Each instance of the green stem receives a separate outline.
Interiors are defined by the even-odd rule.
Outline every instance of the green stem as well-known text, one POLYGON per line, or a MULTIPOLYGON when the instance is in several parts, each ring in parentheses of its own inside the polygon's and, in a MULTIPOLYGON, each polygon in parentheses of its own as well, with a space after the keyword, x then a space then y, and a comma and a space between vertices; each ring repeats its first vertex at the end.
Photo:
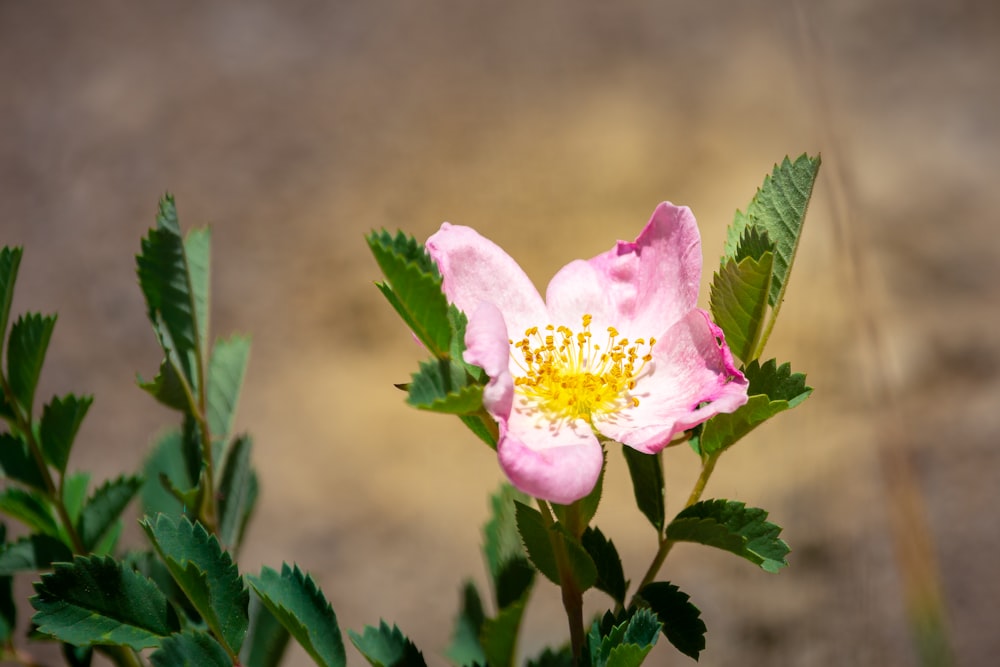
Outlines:
POLYGON ((582 592, 579 588, 570 568, 568 556, 563 542, 552 529, 555 523, 551 510, 545 500, 537 499, 538 505, 546 526, 549 530, 550 540, 554 553, 562 592, 563 605, 566 612, 569 626, 571 646, 574 658, 574 664, 580 664, 585 637, 583 621, 583 613, 582 592))

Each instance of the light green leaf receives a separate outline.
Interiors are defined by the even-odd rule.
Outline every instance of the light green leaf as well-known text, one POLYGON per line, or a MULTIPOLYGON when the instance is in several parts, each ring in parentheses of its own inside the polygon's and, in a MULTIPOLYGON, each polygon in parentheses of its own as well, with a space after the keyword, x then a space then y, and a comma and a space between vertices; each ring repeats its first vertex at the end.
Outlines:
POLYGON ((634 495, 638 508, 647 518, 656 530, 658 534, 662 533, 665 522, 665 491, 661 457, 660 453, 649 455, 627 446, 622 446, 622 451, 627 463, 633 487, 634 495))
POLYGON ((86 550, 93 551, 102 538, 118 521, 123 511, 142 486, 142 479, 136 476, 122 477, 107 481, 95 490, 84 506, 78 522, 78 532, 86 550))
POLYGON ((213 634, 222 642, 229 653, 237 655, 247 629, 249 594, 229 554, 222 550, 217 539, 208 533, 200 523, 193 524, 186 517, 174 518, 161 514, 154 518, 146 517, 141 524, 175 580, 202 617, 213 634))
POLYGON ((255 505, 258 489, 257 477, 251 465, 250 456, 253 442, 249 436, 244 435, 236 438, 228 451, 223 464, 221 477, 218 487, 219 499, 219 520, 218 535, 223 544, 234 550, 240 545, 245 527, 255 505))
POLYGON ((4 246, 0 253, 0 353, 2 353, 13 295, 17 275, 23 252, 22 247, 12 247, 4 246))
POLYGON ((364 635, 352 631, 348 631, 352 642, 373 667, 427 667, 421 653, 410 640, 395 626, 391 628, 382 620, 378 629, 368 625, 364 630, 364 635))
POLYGON ((597 572, 595 587, 611 596, 614 601, 624 607, 628 584, 625 579, 621 559, 613 542, 607 539, 597 526, 588 526, 581 539, 582 546, 594 561, 597 572))
POLYGON ((90 473, 82 471, 78 471, 64 475, 62 487, 62 496, 64 505, 71 522, 75 525, 78 521, 87 497, 87 493, 90 481, 90 473))
POLYGON ((739 261, 731 259, 714 276, 711 288, 710 305, 713 320, 722 328, 728 345, 735 356, 745 362, 752 361, 755 346, 762 330, 767 310, 774 254, 766 251, 760 258, 746 257, 739 261))
POLYGON ((174 634, 162 640, 158 649, 150 655, 150 660, 154 667, 233 667, 233 663, 223 647, 210 635, 206 633, 187 630, 182 633, 174 634))
POLYGON ((690 602, 690 597, 668 582, 653 582, 640 589, 638 596, 657 616, 663 624, 663 633, 670 643, 682 653, 696 660, 706 645, 705 636, 707 629, 700 617, 700 610, 690 602))
POLYGON ((788 545, 778 537, 782 529, 774 524, 766 521, 768 513, 760 508, 747 508, 744 503, 724 500, 710 500, 697 503, 681 511, 667 527, 667 536, 669 540, 692 542, 713 546, 733 553, 759 566, 765 571, 773 573, 788 565, 785 557, 790 551, 788 545))
POLYGON ((466 415, 478 412, 482 406, 483 385, 475 384, 473 379, 469 376, 463 363, 451 360, 441 359, 420 363, 420 370, 414 374, 408 388, 409 392, 407 403, 414 407, 430 411, 466 415))
POLYGON ((8 381, 15 397, 25 412, 30 414, 35 392, 47 349, 56 321, 56 315, 44 316, 34 313, 27 313, 16 320, 11 328, 7 353, 7 363, 8 381))
POLYGON ((160 403, 170 408, 184 412, 191 410, 191 389, 174 362, 174 355, 170 355, 162 360, 157 374, 152 381, 144 381, 141 376, 137 375, 136 380, 139 387, 151 395, 160 403))
POLYGON ((480 641, 485 659, 481 664, 491 667, 511 667, 515 662, 517 651, 517 643, 519 630, 523 617, 529 594, 525 592, 521 598, 501 609, 495 618, 488 618, 484 620, 480 632, 480 641))
POLYGON ((508 483, 503 483, 490 499, 491 511, 490 518, 483 527, 483 552, 491 578, 495 585, 505 565, 512 560, 526 557, 517 526, 515 508, 515 502, 528 503, 531 498, 508 483))
POLYGON ((250 338, 243 336, 234 336, 228 339, 220 339, 216 341, 209 363, 208 378, 207 412, 210 430, 214 438, 227 439, 232 430, 235 412, 244 379, 250 351, 250 338))
POLYGON ((195 311, 195 318, 198 335, 198 348, 203 354, 207 353, 209 346, 208 341, 210 290, 210 266, 211 232, 210 228, 206 226, 192 229, 187 233, 184 239, 184 253, 186 258, 191 290, 195 311))
POLYGON ((53 562, 72 560, 72 554, 70 550, 61 540, 42 533, 37 533, 21 537, 13 542, 3 544, 0 548, 0 576, 8 576, 24 571, 36 571, 48 569, 53 562))
POLYGON ((131 570, 123 568, 111 558, 77 556, 72 563, 58 563, 52 573, 42 575, 41 582, 35 584, 36 595, 30 600, 37 612, 32 619, 41 633, 51 635, 62 641, 81 646, 96 645, 124 645, 137 650, 158 646, 163 637, 179 630, 177 617, 164 596, 150 580, 131 570))
POLYGON ((265 606, 288 631, 320 667, 343 667, 346 663, 346 654, 335 612, 313 579, 298 568, 283 564, 281 573, 267 567, 263 568, 259 577, 248 576, 249 582, 265 606))
POLYGON ((538 570, 555 584, 560 586, 560 576, 552 540, 557 540, 561 542, 566 553, 570 574, 582 592, 595 585, 597 577, 597 569, 592 559, 578 542, 558 523, 551 527, 547 527, 540 513, 527 505, 515 501, 517 526, 529 557, 538 570))
POLYGON ((64 397, 54 397, 44 408, 40 425, 40 434, 42 449, 46 461, 61 473, 65 471, 71 449, 78 430, 93 400, 92 396, 78 397, 70 393, 64 397))
POLYGON ((40 491, 45 491, 46 487, 43 476, 30 452, 26 443, 20 438, 8 432, 1 432, 0 437, 0 475, 6 478, 17 481, 40 491))
POLYGON ((479 639, 481 629, 485 620, 485 614, 482 602, 475 584, 470 580, 464 584, 462 594, 462 606, 456 619, 455 626, 451 642, 445 651, 445 655, 454 665, 464 666, 476 664, 487 665, 486 657, 479 639))
POLYGON ((602 637, 599 624, 595 621, 588 636, 588 641, 591 651, 591 664, 595 667, 638 667, 655 644, 662 626, 655 614, 647 609, 639 609, 629 619, 614 627, 602 637))
POLYGON ((240 664, 244 667, 279 667, 290 638, 290 633, 261 601, 255 593, 250 599, 249 613, 250 623, 247 636, 240 653, 240 664))
MULTIPOLYGON (((143 514, 153 516, 159 513, 174 515, 181 514, 184 508, 182 502, 164 486, 160 475, 164 475, 172 487, 182 491, 190 490, 195 485, 189 474, 183 452, 182 437, 179 430, 173 429, 159 435, 143 468, 144 483, 141 492, 141 502, 143 514)), ((196 510, 196 505, 192 505, 187 508, 192 511, 196 510)))
POLYGON ((60 537, 59 532, 53 512, 47 500, 37 491, 11 487, 0 492, 0 512, 18 520, 35 530, 56 538, 60 537))

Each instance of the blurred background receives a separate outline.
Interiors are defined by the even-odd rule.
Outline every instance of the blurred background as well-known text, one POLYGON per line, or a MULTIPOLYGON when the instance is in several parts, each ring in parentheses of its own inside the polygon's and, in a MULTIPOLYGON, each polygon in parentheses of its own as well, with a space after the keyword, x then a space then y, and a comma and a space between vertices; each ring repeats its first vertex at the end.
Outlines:
MULTIPOLYGON (((386 620, 400 624, 434 664, 442 664, 464 576, 486 580, 478 548, 488 497, 501 479, 494 455, 455 420, 408 410, 392 383, 405 381, 422 355, 372 284, 379 276, 362 238, 370 228, 401 228, 423 240, 445 220, 474 226, 512 252, 541 288, 562 264, 634 238, 658 202, 666 199, 693 208, 703 233, 706 290, 734 209, 745 207, 771 166, 786 155, 822 152, 823 165, 781 320, 766 352, 808 374, 814 397, 760 429, 724 457, 706 493, 767 508, 793 549, 789 568, 773 576, 725 553, 687 545, 674 550, 661 574, 691 595, 710 630, 702 665, 909 665, 918 662, 908 632, 902 566, 917 550, 893 547, 891 506, 917 508, 894 525, 918 545, 926 527, 940 568, 939 581, 958 664, 988 665, 1000 651, 995 556, 1000 540, 994 508, 1000 500, 1000 348, 997 344, 1000 246, 995 240, 1000 175, 1000 4, 986 0, 733 3, 642 2, 294 2, 0 3, 0 242, 26 246, 14 309, 60 313, 39 397, 72 391, 97 395, 69 466, 104 478, 139 468, 153 436, 176 420, 132 383, 136 372, 151 377, 160 359, 134 276, 134 256, 165 189, 176 194, 183 226, 213 225, 213 332, 250 332, 255 342, 238 424, 252 433, 263 492, 239 562, 245 572, 294 560, 318 579, 346 630, 386 620)), ((640 578, 655 549, 655 536, 634 506, 623 459, 612 451, 599 525, 618 544, 632 580, 640 578)), ((557 589, 541 581, 531 603, 522 650, 528 656, 566 633, 557 589)), ((695 456, 683 446, 667 452, 668 509, 679 510, 697 473, 695 456)), ((653 664, 687 663, 663 641, 653 664)), ((288 665, 310 664, 294 647, 288 665)), ((594 591, 587 608, 605 604, 594 591)))

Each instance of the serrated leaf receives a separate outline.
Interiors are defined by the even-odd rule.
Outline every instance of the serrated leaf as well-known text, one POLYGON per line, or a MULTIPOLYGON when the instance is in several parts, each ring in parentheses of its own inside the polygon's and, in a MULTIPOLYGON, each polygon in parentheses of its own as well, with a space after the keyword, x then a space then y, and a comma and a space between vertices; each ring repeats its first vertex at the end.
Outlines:
POLYGON ((18 520, 35 530, 57 538, 59 537, 59 531, 51 508, 44 496, 33 490, 13 488, 4 489, 0 496, 0 512, 18 520))
POLYGON ((667 527, 667 536, 669 540, 693 542, 716 547, 733 553, 759 566, 765 571, 773 573, 788 565, 785 557, 790 550, 787 544, 777 536, 782 532, 779 526, 766 521, 768 514, 764 509, 746 507, 744 503, 719 499, 699 502, 681 511, 667 527))
POLYGON ((531 498, 508 483, 503 483, 498 490, 490 497, 491 513, 490 518, 483 527, 483 552, 491 578, 495 585, 498 578, 505 565, 512 560, 526 557, 518 531, 516 519, 515 502, 528 503, 531 498))
POLYGON ((77 556, 72 563, 58 563, 52 573, 42 575, 41 581, 35 584, 36 595, 30 600, 37 612, 32 619, 40 632, 53 636, 62 641, 78 645, 124 645, 137 650, 158 646, 163 637, 179 630, 178 620, 163 594, 150 580, 129 569, 125 569, 111 558, 77 556))
POLYGON ((705 636, 707 629, 700 617, 700 610, 690 602, 690 598, 676 586, 668 582, 653 582, 642 588, 638 594, 663 623, 663 633, 670 643, 682 653, 697 660, 701 651, 705 648, 705 636))
POLYGON ((793 374, 788 363, 778 367, 772 358, 762 366, 756 360, 749 364, 744 371, 749 383, 748 390, 749 397, 748 402, 732 413, 719 414, 704 423, 699 434, 692 439, 691 444, 701 455, 713 455, 723 451, 761 424, 777 414, 796 406, 806 399, 813 390, 805 384, 805 375, 797 373, 793 374))
POLYGON ((235 439, 225 458, 218 487, 219 499, 219 521, 218 534, 222 543, 235 550, 240 545, 245 527, 256 502, 258 487, 257 477, 251 465, 250 456, 253 442, 249 436, 244 435, 235 439))
POLYGON ((468 375, 462 362, 444 359, 436 359, 421 363, 419 371, 413 375, 409 385, 407 403, 414 407, 425 410, 453 414, 471 414, 481 410, 483 385, 471 384, 473 380, 468 375))
POLYGON ((373 667, 427 667, 421 653, 416 647, 395 625, 390 628, 383 620, 377 629, 371 626, 365 627, 363 635, 349 630, 349 635, 352 642, 373 667))
POLYGON ((4 246, 0 252, 0 353, 2 353, 8 320, 18 271, 23 252, 22 247, 12 247, 4 246))
POLYGON ((162 360, 156 376, 150 381, 143 380, 141 376, 137 376, 136 380, 139 387, 148 393, 159 402, 168 407, 185 413, 191 409, 189 393, 191 390, 171 356, 162 360))
POLYGON ((753 359, 755 347, 763 326, 768 304, 774 254, 765 251, 759 258, 745 257, 738 261, 729 259, 714 277, 711 287, 710 306, 713 319, 724 332, 726 341, 733 354, 745 363, 753 359))
POLYGON ((477 664, 486 665, 486 657, 479 639, 480 631, 485 620, 485 615, 481 599, 473 581, 467 581, 463 587, 462 594, 462 604, 455 622, 455 627, 450 644, 445 651, 445 655, 453 664, 463 666, 477 664))
POLYGON ((512 557, 503 564, 499 573, 495 580, 495 596, 497 608, 502 609, 522 598, 529 592, 533 585, 536 571, 525 554, 517 557, 512 557))
POLYGON ((9 338, 7 354, 7 370, 10 387, 15 397, 26 413, 30 413, 37 384, 47 349, 56 321, 56 315, 44 316, 34 313, 28 313, 19 317, 12 326, 9 338))
POLYGON ((290 633, 320 667, 343 667, 346 663, 346 655, 335 612, 313 579, 298 568, 283 564, 281 573, 267 567, 263 568, 259 577, 248 576, 249 582, 265 606, 290 633))
POLYGON ((740 236, 735 255, 731 258, 737 262, 747 258, 751 258, 758 261, 762 258, 764 254, 769 252, 773 254, 775 247, 766 230, 761 227, 756 226, 752 226, 745 229, 740 236))
POLYGON ((48 569, 55 562, 72 560, 72 552, 60 539, 41 533, 24 536, 11 543, 5 543, 0 549, 0 575, 7 576, 24 571, 36 571, 48 569))
POLYGON ((560 585, 560 575, 552 540, 558 540, 563 545, 567 558, 568 574, 572 576, 580 590, 584 591, 593 586, 597 578, 597 571, 594 562, 580 544, 559 524, 547 528, 540 512, 523 504, 515 501, 517 525, 526 550, 531 561, 540 572, 556 585, 560 585))
POLYGON ((208 533, 200 523, 193 523, 184 516, 177 519, 161 514, 154 518, 146 517, 141 524, 175 580, 216 637, 222 642, 229 653, 237 655, 247 629, 249 594, 229 554, 222 550, 217 539, 208 533))
POLYGON ((520 599, 500 609, 496 617, 484 620, 480 633, 480 641, 485 659, 484 664, 490 667, 509 667, 514 664, 519 630, 527 602, 528 596, 527 591, 520 599))
POLYGON ((662 469, 661 454, 646 454, 624 445, 622 451, 626 460, 632 482, 635 500, 639 509, 647 518, 659 534, 663 529, 665 522, 665 508, 664 481, 662 469))
POLYGON ((654 613, 646 609, 639 609, 626 620, 613 627, 605 634, 601 632, 599 623, 595 622, 588 636, 588 643, 591 653, 591 664, 595 667, 638 667, 655 644, 662 625, 660 621, 654 613))
POLYGON ((250 338, 243 336, 234 336, 228 339, 220 339, 216 341, 209 361, 208 376, 207 413, 210 430, 214 438, 227 439, 232 430, 235 412, 245 375, 250 351, 250 338))
POLYGON ((43 476, 30 452, 26 443, 20 438, 8 432, 2 432, 0 436, 0 475, 7 478, 14 480, 38 490, 45 491, 46 485, 43 476))
POLYGON ((365 239, 386 279, 386 283, 377 283, 377 287, 422 343, 438 358, 448 358, 452 332, 448 314, 448 304, 441 287, 441 278, 436 266, 427 254, 423 246, 410 237, 400 232, 394 237, 384 230, 380 233, 372 232, 365 239))
POLYGON ((95 490, 84 506, 78 522, 78 532, 85 549, 92 552, 101 539, 118 521, 123 511, 142 486, 142 479, 136 476, 122 477, 107 481, 95 490))
POLYGON ((40 425, 40 434, 42 449, 46 461, 60 472, 64 472, 76 434, 93 400, 92 396, 79 397, 70 394, 63 397, 55 397, 44 407, 40 425))
POLYGON ((240 653, 240 664, 244 667, 277 667, 281 662, 290 638, 290 633, 277 619, 273 613, 261 602, 255 593, 250 600, 249 611, 250 623, 246 639, 240 653))
POLYGON ((207 354, 208 348, 209 310, 210 296, 210 269, 211 229, 207 226, 191 229, 184 238, 184 252, 187 264, 192 296, 194 305, 198 336, 198 349, 207 354))
POLYGON ((179 430, 173 429, 160 435, 147 458, 142 470, 144 481, 140 496, 143 514, 153 516, 159 513, 174 515, 182 514, 183 508, 182 502, 164 486, 160 476, 164 475, 174 488, 185 491, 190 489, 195 485, 189 474, 182 449, 182 438, 179 430))
POLYGON ((212 636, 206 633, 188 630, 181 633, 175 634, 165 638, 161 641, 159 649, 150 655, 150 661, 156 667, 233 667, 233 662, 224 649, 212 636))
POLYGON ((597 574, 595 587, 611 596, 614 601, 623 607, 628 585, 625 579, 621 559, 613 542, 605 537, 599 528, 592 526, 587 528, 581 539, 581 544, 595 563, 597 574))
POLYGON ((542 653, 533 659, 528 660, 526 667, 577 667, 571 651, 567 646, 559 650, 554 650, 550 648, 544 649, 542 653))

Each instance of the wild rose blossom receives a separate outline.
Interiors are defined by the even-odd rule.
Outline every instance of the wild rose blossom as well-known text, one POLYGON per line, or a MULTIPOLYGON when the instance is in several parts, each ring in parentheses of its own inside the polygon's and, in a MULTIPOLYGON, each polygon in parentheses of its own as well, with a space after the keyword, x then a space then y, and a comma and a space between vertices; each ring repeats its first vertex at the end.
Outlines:
POLYGON ((470 228, 446 223, 425 244, 440 270, 447 299, 468 315, 465 360, 484 369, 489 378, 483 397, 484 407, 499 425, 498 456, 502 469, 516 487, 536 497, 566 505, 587 495, 594 487, 604 464, 599 436, 650 454, 661 451, 675 436, 719 413, 731 412, 747 402, 747 381, 736 367, 721 330, 710 319, 708 313, 696 307, 702 263, 699 230, 690 209, 663 202, 634 242, 618 242, 616 247, 589 260, 576 260, 563 267, 549 283, 544 301, 519 265, 502 249, 470 228))

